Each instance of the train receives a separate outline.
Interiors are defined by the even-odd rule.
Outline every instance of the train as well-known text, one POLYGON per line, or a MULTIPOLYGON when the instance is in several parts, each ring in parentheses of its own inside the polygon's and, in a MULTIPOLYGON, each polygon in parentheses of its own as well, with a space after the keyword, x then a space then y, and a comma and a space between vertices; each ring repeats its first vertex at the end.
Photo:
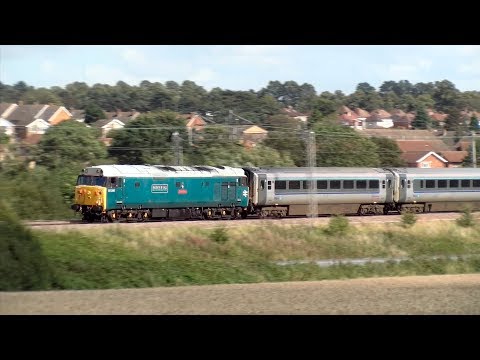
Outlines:
POLYGON ((474 168, 358 168, 336 167, 261 168, 253 167, 137 165, 99 165, 84 168, 78 177, 72 209, 81 214, 84 221, 95 222, 144 221, 152 219, 236 219, 254 216, 259 218, 328 215, 375 215, 410 212, 415 213, 449 211, 461 211, 467 207, 474 211, 480 210, 480 169, 474 168))

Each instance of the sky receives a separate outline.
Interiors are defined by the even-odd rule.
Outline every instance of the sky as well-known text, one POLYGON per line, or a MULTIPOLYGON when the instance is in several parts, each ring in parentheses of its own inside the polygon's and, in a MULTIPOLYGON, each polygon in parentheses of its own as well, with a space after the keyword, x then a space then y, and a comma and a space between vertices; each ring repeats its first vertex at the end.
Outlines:
POLYGON ((35 87, 63 86, 76 81, 85 82, 90 86, 97 83, 114 85, 118 81, 123 81, 131 85, 137 85, 143 80, 164 83, 171 80, 181 83, 188 79, 208 90, 217 87, 230 90, 258 90, 267 86, 269 81, 295 81, 299 84, 308 83, 314 86, 317 92, 342 90, 346 95, 352 93, 358 83, 366 82, 378 89, 383 82, 391 80, 407 80, 412 83, 450 80, 460 91, 475 90, 480 91, 480 45, 474 45, 255 45, 55 45, 0 45, 0 82, 11 85, 21 80, 35 87))

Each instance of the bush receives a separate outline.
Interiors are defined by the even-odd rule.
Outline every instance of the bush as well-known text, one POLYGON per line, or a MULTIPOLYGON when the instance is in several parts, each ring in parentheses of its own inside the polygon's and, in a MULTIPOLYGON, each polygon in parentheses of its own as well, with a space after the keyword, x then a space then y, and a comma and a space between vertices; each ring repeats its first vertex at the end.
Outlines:
POLYGON ((466 208, 463 212, 462 216, 457 219, 456 218, 456 222, 459 226, 466 227, 470 227, 474 226, 474 221, 473 217, 469 208, 466 208))
POLYGON ((17 219, 16 215, 10 207, 5 202, 0 200, 0 291, 38 290, 42 290, 50 288, 53 282, 53 274, 43 253, 39 241, 33 235, 30 230, 25 228, 17 219))
POLYGON ((349 222, 347 218, 345 216, 341 215, 334 215, 330 220, 327 228, 325 229, 325 233, 329 235, 337 235, 344 234, 348 231, 349 227, 349 222))
POLYGON ((217 243, 224 243, 228 241, 228 235, 226 229, 223 227, 218 227, 220 228, 216 228, 209 236, 209 238, 213 241, 217 243))
POLYGON ((401 216, 402 225, 406 228, 413 226, 417 221, 417 215, 413 213, 405 212, 403 212, 401 216))

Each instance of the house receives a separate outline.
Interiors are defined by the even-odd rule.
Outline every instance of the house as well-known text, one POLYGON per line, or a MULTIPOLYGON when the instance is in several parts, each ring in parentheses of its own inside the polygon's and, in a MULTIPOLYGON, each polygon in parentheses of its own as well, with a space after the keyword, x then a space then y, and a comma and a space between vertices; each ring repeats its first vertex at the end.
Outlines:
POLYGON ((451 148, 441 140, 396 140, 397 144, 402 152, 402 157, 407 163, 408 167, 434 168, 451 167, 459 167, 469 152, 463 151, 457 151, 451 148))
POLYGON ((126 125, 124 123, 117 119, 102 119, 92 123, 92 126, 100 129, 101 131, 101 137, 102 139, 107 138, 107 134, 112 130, 116 130, 121 129, 126 125))
POLYGON ((70 119, 72 115, 66 108, 62 106, 39 104, 33 104, 25 105, 21 103, 3 117, 15 126, 15 134, 18 139, 24 139, 33 134, 44 134, 47 129, 52 125, 56 125, 66 120, 70 119))
POLYGON ((403 158, 406 160, 408 167, 427 168, 443 168, 448 167, 448 161, 436 153, 431 151, 419 157, 417 154, 404 154, 403 158))
POLYGON ((363 109, 359 108, 355 108, 354 111, 357 115, 356 122, 356 129, 363 129, 364 127, 364 123, 366 120, 370 115, 371 114, 367 111, 363 109))
POLYGON ((247 143, 251 144, 251 146, 255 146, 266 138, 268 134, 268 131, 256 125, 255 125, 248 127, 242 131, 242 140, 244 144, 248 144, 247 143))
POLYGON ((118 120, 122 122, 125 125, 134 120, 138 117, 138 116, 142 114, 134 109, 130 110, 132 111, 127 111, 123 112, 118 110, 114 112, 105 112, 106 118, 109 120, 118 120))
POLYGON ((346 106, 341 106, 338 110, 337 109, 338 119, 341 125, 348 126, 354 128, 357 126, 357 120, 358 116, 357 113, 356 113, 346 106))
POLYGON ((15 131, 15 126, 10 122, 0 117, 0 133, 3 133, 10 137, 11 137, 14 135, 15 131))
POLYGON ((186 118, 187 122, 186 125, 187 129, 195 130, 199 130, 203 129, 206 125, 207 124, 205 120, 199 114, 193 113, 186 118))
POLYGON ((307 122, 308 120, 308 115, 304 113, 299 112, 292 107, 293 106, 289 106, 285 108, 282 108, 281 113, 288 116, 293 118, 302 122, 307 122))
POLYGON ((382 109, 378 109, 371 112, 369 117, 365 119, 363 128, 365 129, 386 128, 392 128, 394 125, 391 114, 382 109))
POLYGON ((463 162, 468 155, 468 151, 442 151, 441 153, 442 157, 446 159, 448 162, 448 167, 461 167, 463 163, 463 162))
POLYGON ((76 121, 79 122, 85 122, 85 110, 71 109, 70 108, 70 112, 72 115, 71 119, 76 121))
POLYGON ((13 103, 0 103, 0 118, 6 118, 18 105, 13 103))

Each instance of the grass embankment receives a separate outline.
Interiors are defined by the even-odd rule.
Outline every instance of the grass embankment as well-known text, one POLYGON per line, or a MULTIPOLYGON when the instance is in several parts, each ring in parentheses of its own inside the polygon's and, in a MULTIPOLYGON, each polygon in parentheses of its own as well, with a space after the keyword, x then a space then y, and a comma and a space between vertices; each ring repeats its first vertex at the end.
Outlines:
POLYGON ((463 227, 454 222, 442 223, 435 222, 404 226, 397 224, 362 225, 352 226, 343 220, 336 219, 328 226, 310 227, 273 225, 224 229, 182 228, 179 221, 178 228, 158 229, 146 228, 108 227, 92 230, 70 232, 57 232, 35 231, 44 253, 55 273, 56 285, 51 288, 74 289, 117 288, 192 285, 227 283, 243 283, 335 279, 360 277, 471 273, 480 271, 480 226, 463 227), (379 258, 407 257, 412 259, 399 263, 368 264, 362 266, 345 264, 322 268, 314 264, 301 264, 284 266, 276 265, 276 261, 360 258, 379 258), (459 255, 460 260, 431 259, 427 257, 459 255))

